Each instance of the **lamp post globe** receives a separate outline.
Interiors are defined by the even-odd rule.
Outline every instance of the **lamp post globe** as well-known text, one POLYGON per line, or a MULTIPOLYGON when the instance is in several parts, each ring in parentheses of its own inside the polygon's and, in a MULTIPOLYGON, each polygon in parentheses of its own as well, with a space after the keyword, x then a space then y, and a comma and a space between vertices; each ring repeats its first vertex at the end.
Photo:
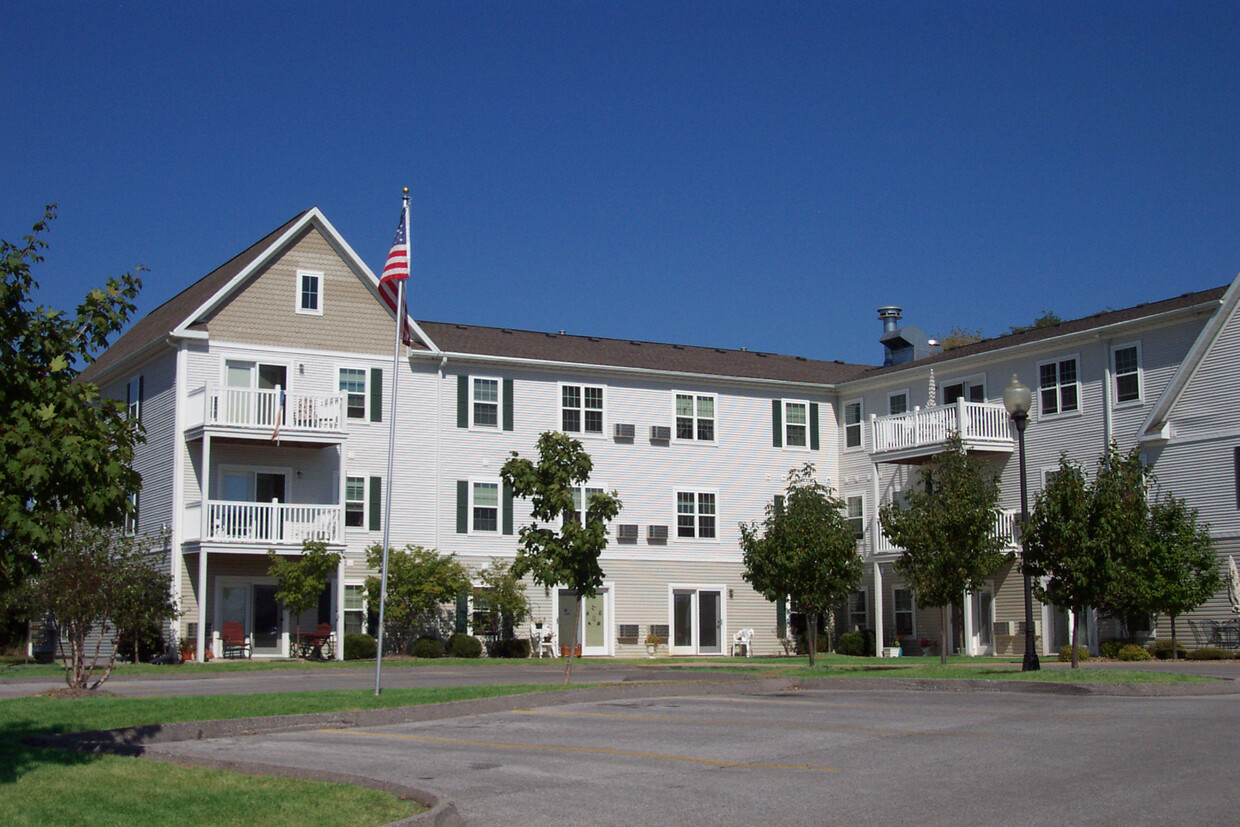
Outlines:
POLYGON ((1028 518, 1028 506, 1025 441, 1024 436, 1032 401, 1030 388, 1021 382, 1015 372, 1003 394, 1004 405, 1011 418, 1018 435, 1020 496, 1021 504, 1021 540, 1025 619, 1025 648, 1021 671, 1040 671, 1040 662, 1037 655, 1034 639, 1031 578, 1024 568, 1024 548, 1028 518))

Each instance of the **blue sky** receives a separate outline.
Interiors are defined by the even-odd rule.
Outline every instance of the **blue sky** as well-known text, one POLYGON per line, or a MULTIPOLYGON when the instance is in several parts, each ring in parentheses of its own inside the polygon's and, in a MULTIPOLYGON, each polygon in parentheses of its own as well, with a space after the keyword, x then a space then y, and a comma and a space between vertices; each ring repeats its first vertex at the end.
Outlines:
POLYGON ((907 322, 940 336, 956 324, 995 336, 1050 309, 1067 318, 1225 284, 1240 270, 1240 7, 1232 3, 762 3, 566 2, 152 4, 15 2, 0 7, 5 43, 0 81, 9 121, 0 136, 0 237, 23 236, 48 202, 60 203, 46 262, 37 269, 43 302, 67 308, 106 277, 140 264, 148 267, 139 312, 146 313, 304 208, 317 204, 374 271, 380 270, 398 218, 401 186, 413 194, 413 312, 418 318, 758 350, 870 363, 882 360, 876 307, 900 304, 907 322))

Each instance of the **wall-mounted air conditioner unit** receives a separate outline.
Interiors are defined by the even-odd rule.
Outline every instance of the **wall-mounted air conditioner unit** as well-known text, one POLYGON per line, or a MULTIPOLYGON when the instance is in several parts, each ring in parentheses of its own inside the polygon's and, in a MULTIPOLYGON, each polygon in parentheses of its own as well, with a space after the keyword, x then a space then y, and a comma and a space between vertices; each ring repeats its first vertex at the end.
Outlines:
POLYGON ((619 624, 617 638, 622 641, 628 641, 635 642, 639 636, 639 624, 619 624))
POLYGON ((618 423, 614 425, 614 437, 618 439, 633 439, 635 435, 635 424, 628 424, 618 423))
POLYGON ((997 621, 993 623, 993 633, 994 637, 1013 636, 1013 623, 1010 621, 997 621))
POLYGON ((648 528, 647 536, 649 540, 667 540, 668 536, 668 529, 666 525, 649 525, 648 528))
POLYGON ((666 442, 670 441, 671 435, 671 428, 668 426, 650 426, 650 440, 656 442, 666 442))
POLYGON ((621 524, 617 526, 617 538, 621 540, 634 540, 638 539, 639 531, 638 525, 634 524, 621 524))

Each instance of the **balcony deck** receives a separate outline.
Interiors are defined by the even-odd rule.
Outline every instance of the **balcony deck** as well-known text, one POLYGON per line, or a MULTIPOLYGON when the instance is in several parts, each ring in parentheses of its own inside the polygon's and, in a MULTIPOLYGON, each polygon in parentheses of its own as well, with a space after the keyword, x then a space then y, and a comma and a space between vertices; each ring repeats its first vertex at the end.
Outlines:
POLYGON ((209 500, 206 504, 206 518, 204 531, 202 502, 192 503, 185 508, 186 541, 233 546, 260 546, 264 549, 285 547, 300 548, 304 540, 320 540, 330 545, 344 544, 344 529, 343 507, 334 504, 262 503, 209 500))
POLYGON ((209 432, 214 436, 245 439, 280 440, 305 443, 338 443, 346 438, 344 414, 344 395, 340 393, 316 394, 289 393, 279 388, 263 389, 220 387, 209 384, 188 393, 186 427, 187 438, 196 439, 209 432))
POLYGON ((883 417, 871 417, 870 453, 875 462, 918 463, 941 451, 948 437, 955 432, 960 434, 966 451, 1012 454, 1015 444, 1010 418, 1002 405, 959 401, 955 404, 914 410, 907 413, 883 417))
MULTIPOLYGON (((1008 554, 1019 552, 1019 510, 1005 509, 1000 511, 995 527, 996 534, 1009 539, 1004 548, 1008 554)), ((883 556, 900 554, 903 550, 892 543, 880 529, 878 533, 878 539, 874 549, 874 555, 883 556)))

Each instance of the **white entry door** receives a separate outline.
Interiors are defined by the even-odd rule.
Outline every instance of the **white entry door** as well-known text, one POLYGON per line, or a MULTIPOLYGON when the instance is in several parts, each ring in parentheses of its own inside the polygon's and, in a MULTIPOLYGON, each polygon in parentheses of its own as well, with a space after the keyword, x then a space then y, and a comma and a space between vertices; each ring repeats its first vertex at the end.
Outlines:
POLYGON ((671 591, 671 637, 669 652, 674 655, 722 654, 726 627, 723 602, 724 587, 684 587, 672 586, 671 591))
MULTIPOLYGON (((607 656, 613 654, 610 635, 612 612, 612 589, 606 586, 599 589, 596 595, 582 599, 575 638, 580 647, 582 656, 607 656)), ((575 591, 560 588, 557 595, 559 621, 557 628, 560 646, 568 647, 572 632, 572 618, 577 609, 575 591)))

